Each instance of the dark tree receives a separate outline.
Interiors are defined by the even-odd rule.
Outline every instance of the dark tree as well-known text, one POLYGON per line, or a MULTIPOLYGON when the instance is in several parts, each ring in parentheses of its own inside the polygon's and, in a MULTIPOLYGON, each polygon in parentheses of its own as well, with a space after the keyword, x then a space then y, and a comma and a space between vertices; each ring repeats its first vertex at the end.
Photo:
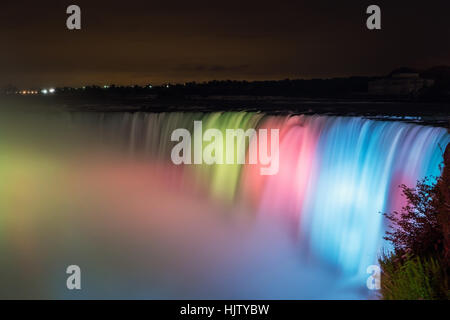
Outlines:
POLYGON ((450 147, 448 147, 445 154, 445 159, 441 176, 433 186, 428 178, 418 182, 416 188, 409 188, 404 185, 402 186, 403 192, 407 200, 406 206, 399 212, 388 213, 384 215, 390 222, 391 231, 388 231, 385 239, 393 243, 396 253, 400 256, 404 254, 410 254, 416 256, 439 256, 444 264, 448 266, 450 242, 449 227, 450 207, 450 147))

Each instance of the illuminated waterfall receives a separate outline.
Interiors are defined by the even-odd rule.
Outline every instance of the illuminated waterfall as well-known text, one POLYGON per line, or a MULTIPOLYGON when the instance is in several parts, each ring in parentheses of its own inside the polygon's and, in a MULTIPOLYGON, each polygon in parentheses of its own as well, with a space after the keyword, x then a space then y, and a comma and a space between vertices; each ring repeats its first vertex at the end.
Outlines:
MULTIPOLYGON (((112 146, 128 159, 137 158, 142 161, 142 165, 120 167, 120 164, 109 164, 115 157, 96 149, 96 160, 86 151, 87 163, 80 169, 65 159, 79 159, 73 155, 53 158, 45 153, 25 155, 26 148, 17 153, 22 161, 13 161, 15 144, 9 140, 9 156, 2 158, 2 170, 7 173, 1 188, 13 195, 27 196, 25 192, 44 192, 35 182, 45 176, 60 182, 56 191, 51 195, 29 197, 19 206, 3 201, 1 225, 3 244, 17 239, 12 230, 26 230, 10 226, 26 222, 28 230, 39 229, 43 213, 48 214, 56 204, 45 204, 42 199, 57 198, 60 206, 64 206, 63 199, 70 199, 69 208, 75 203, 84 203, 86 199, 104 199, 115 203, 103 218, 96 213, 69 215, 64 219, 52 214, 52 224, 68 225, 68 221, 85 221, 71 224, 83 231, 88 230, 83 225, 107 225, 112 229, 105 234, 126 235, 122 239, 135 238, 142 232, 144 238, 152 233, 145 228, 155 228, 154 235, 163 230, 177 240, 177 231, 187 229, 190 220, 178 212, 201 212, 202 217, 199 221, 212 219, 211 225, 228 225, 245 211, 246 219, 253 224, 264 223, 280 226, 299 258, 310 257, 324 266, 336 270, 344 279, 356 281, 360 287, 364 287, 367 267, 376 263, 379 250, 386 247, 383 238, 386 226, 381 213, 400 209, 404 203, 399 185, 405 184, 411 187, 421 178, 440 175, 439 167, 445 148, 450 141, 450 136, 445 129, 398 122, 383 122, 354 117, 305 116, 275 116, 247 112, 177 113, 73 113, 55 116, 60 128, 69 127, 78 132, 86 131, 87 138, 77 152, 86 149, 86 140, 94 144, 112 146), (174 166, 169 157, 175 143, 169 140, 174 129, 185 128, 192 132, 194 120, 202 120, 204 128, 227 129, 279 129, 280 162, 278 175, 260 176, 259 165, 188 165, 174 166), (131 209, 144 214, 136 214, 126 211, 137 191, 144 197, 131 209), (39 211, 39 215, 25 215, 16 223, 17 207, 24 213, 33 210, 39 211), (27 172, 26 189, 13 175, 27 172), (166 179, 170 182, 167 193, 160 194, 166 179), (124 213, 109 213, 120 209, 123 203, 124 213), (118 196, 112 197, 113 187, 117 187, 118 196), (152 186, 146 195, 147 182, 152 186), (65 183, 71 188, 61 189, 65 183), (96 178, 97 171, 103 172, 96 178), (91 185, 93 191, 86 191, 91 185)), ((241 236, 210 225, 211 232, 203 237, 210 238, 223 233, 227 242, 241 236)), ((208 245, 208 240, 202 238, 208 223, 199 222, 192 234, 201 245, 208 245)), ((222 249, 214 248, 213 253, 216 260, 222 249)), ((19 231, 23 236, 30 237, 30 233, 19 231)), ((3 192, 2 197, 12 199, 7 193, 3 192)), ((222 286, 213 292, 220 293, 222 286)))
MULTIPOLYGON (((204 121, 206 127, 225 129, 257 127, 280 129, 280 172, 273 176, 261 176, 254 166, 224 165, 202 166, 207 171, 212 194, 228 199, 238 193, 240 199, 253 198, 257 216, 279 216, 287 219, 287 232, 291 232, 313 252, 331 264, 339 267, 349 274, 364 273, 367 266, 374 264, 384 231, 384 226, 381 213, 400 209, 403 203, 397 186, 404 184, 413 187, 416 181, 425 177, 439 175, 439 165, 442 161, 442 153, 450 139, 445 129, 421 126, 397 122, 382 122, 350 117, 301 116, 285 117, 265 116, 241 112, 237 113, 215 113, 196 117, 204 121)), ((166 146, 170 132, 176 126, 192 127, 192 116, 180 115, 153 115, 134 114, 132 122, 145 117, 150 125, 155 123, 154 117, 169 116, 169 120, 152 129, 164 133, 159 145, 166 146)), ((133 127, 131 131, 133 142, 142 134, 133 127)))

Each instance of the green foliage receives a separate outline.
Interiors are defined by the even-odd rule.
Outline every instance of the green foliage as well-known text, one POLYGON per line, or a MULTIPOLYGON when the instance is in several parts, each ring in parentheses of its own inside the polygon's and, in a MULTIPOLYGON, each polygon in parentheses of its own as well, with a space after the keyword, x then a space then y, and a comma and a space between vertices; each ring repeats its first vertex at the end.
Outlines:
POLYGON ((412 300, 449 299, 450 296, 448 276, 436 258, 424 258, 407 256, 403 258, 393 255, 387 256, 385 255, 378 260, 382 269, 381 282, 381 292, 383 299, 390 300, 412 300))

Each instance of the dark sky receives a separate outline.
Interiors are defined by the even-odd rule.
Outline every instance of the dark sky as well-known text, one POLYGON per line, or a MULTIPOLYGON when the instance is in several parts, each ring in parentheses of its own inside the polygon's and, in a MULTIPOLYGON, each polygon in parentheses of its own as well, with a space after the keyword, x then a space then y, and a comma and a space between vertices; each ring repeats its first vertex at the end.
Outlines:
POLYGON ((421 68, 450 63, 450 0, 407 1, 401 0, 378 1, 350 0, 242 1, 152 0, 95 1, 91 0, 53 0, 14 1, 2 0, 0 6, 0 86, 10 83, 23 87, 32 87, 93 84, 135 84, 195 81, 218 79, 244 79, 251 80, 385 74, 397 67, 408 66, 421 68), (71 4, 78 4, 82 10, 82 31, 69 31, 66 27, 66 7, 71 4), (371 4, 378 4, 382 11, 382 31, 369 31, 366 27, 366 7, 371 4))

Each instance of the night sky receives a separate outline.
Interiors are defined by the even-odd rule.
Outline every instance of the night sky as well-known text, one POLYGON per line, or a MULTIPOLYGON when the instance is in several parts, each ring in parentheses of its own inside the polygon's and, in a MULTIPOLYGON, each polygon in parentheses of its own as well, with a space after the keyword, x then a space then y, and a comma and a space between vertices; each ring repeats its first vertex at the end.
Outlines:
POLYGON ((313 0, 280 1, 218 0, 200 1, 193 0, 159 1, 146 0, 106 1, 79 0, 61 1, 36 0, 32 1, 2 1, 0 7, 0 85, 13 84, 17 86, 78 86, 86 84, 136 84, 234 79, 259 80, 270 79, 328 77, 356 75, 383 75, 400 66, 425 68, 437 65, 450 65, 450 0, 409 1, 313 0), (382 11, 382 31, 371 31, 366 28, 366 7, 371 4, 378 4, 382 11), (82 31, 69 31, 66 27, 66 8, 71 4, 78 4, 82 11, 82 31))

